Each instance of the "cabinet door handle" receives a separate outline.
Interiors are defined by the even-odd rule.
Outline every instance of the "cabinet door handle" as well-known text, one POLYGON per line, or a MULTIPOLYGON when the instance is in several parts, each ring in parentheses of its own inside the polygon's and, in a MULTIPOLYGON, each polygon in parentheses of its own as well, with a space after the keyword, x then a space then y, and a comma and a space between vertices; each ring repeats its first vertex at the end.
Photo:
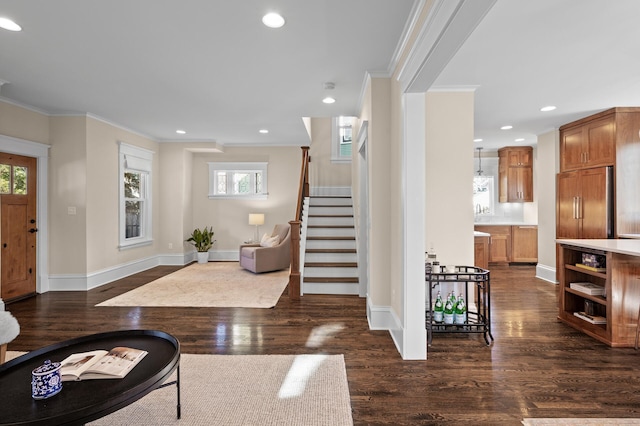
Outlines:
POLYGON ((579 219, 581 219, 583 217, 582 210, 582 199, 581 197, 577 197, 578 202, 577 217, 579 219))
POLYGON ((576 215, 577 209, 577 197, 574 196, 573 199, 573 213, 572 217, 573 219, 577 219, 577 213, 576 215))

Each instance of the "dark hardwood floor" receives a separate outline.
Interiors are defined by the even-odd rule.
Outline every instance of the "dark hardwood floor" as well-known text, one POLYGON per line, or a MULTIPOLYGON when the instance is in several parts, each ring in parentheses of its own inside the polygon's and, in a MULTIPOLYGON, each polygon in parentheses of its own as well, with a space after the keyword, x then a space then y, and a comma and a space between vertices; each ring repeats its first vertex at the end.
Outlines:
POLYGON ((315 353, 344 354, 355 424, 453 424, 520 425, 523 418, 560 417, 603 417, 640 418, 640 353, 630 348, 613 349, 557 321, 557 286, 534 278, 534 266, 491 267, 492 329, 495 340, 492 346, 486 346, 481 335, 435 335, 426 361, 402 361, 387 331, 369 331, 365 313, 365 300, 354 296, 305 295, 299 302, 290 302, 285 292, 275 309, 203 308, 144 308, 94 307, 95 304, 151 281, 179 268, 162 266, 87 292, 50 292, 6 306, 21 323, 21 335, 9 345, 8 350, 30 350, 62 340, 91 333, 117 329, 144 328, 162 329, 179 337, 183 353, 235 354, 292 354, 315 353))

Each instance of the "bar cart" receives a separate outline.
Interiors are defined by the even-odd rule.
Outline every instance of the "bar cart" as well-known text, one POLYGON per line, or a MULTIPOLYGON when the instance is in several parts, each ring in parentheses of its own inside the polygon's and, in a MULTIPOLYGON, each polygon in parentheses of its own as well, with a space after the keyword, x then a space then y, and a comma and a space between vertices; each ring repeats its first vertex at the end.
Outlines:
POLYGON ((455 272, 426 272, 425 276, 426 280, 428 296, 428 305, 426 311, 427 342, 430 347, 434 333, 482 333, 486 344, 490 345, 494 339, 491 333, 490 302, 490 274, 488 270, 469 266, 455 266, 455 272), (458 282, 464 286, 463 294, 468 308, 466 321, 461 324, 446 324, 434 321, 433 310, 433 290, 442 287, 446 288, 443 284, 453 284, 458 282), (475 311, 470 310, 469 284, 473 284, 475 288, 475 311))

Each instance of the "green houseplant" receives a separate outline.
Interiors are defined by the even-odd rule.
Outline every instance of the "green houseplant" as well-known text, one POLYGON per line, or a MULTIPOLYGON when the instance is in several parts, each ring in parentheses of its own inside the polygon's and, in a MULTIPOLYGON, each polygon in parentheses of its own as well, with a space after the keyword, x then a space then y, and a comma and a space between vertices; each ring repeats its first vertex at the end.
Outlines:
POLYGON ((213 238, 214 232, 212 228, 206 227, 201 230, 197 228, 193 230, 191 235, 186 241, 194 245, 198 253, 198 263, 206 263, 208 260, 208 252, 212 247, 215 242, 213 238))

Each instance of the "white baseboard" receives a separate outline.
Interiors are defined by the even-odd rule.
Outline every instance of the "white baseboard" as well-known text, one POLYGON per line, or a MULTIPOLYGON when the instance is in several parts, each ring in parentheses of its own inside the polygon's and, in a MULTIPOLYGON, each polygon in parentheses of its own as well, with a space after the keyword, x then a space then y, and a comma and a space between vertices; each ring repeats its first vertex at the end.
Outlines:
MULTIPOLYGON (((164 265, 179 266, 186 265, 197 260, 197 252, 193 252, 173 254, 164 254, 134 261, 84 275, 85 274, 71 274, 49 275, 48 279, 49 285, 49 291, 87 291, 134 274, 139 273, 157 266, 164 265)), ((239 261, 238 250, 233 251, 210 251, 209 256, 209 261, 239 261)))
POLYGON ((372 305, 369 299, 367 301, 367 317, 370 330, 385 330, 400 329, 401 327, 394 314, 390 306, 378 306, 372 305))
POLYGON ((536 264, 536 278, 542 279, 551 283, 558 284, 556 277, 556 268, 554 267, 544 265, 540 264, 536 264))

